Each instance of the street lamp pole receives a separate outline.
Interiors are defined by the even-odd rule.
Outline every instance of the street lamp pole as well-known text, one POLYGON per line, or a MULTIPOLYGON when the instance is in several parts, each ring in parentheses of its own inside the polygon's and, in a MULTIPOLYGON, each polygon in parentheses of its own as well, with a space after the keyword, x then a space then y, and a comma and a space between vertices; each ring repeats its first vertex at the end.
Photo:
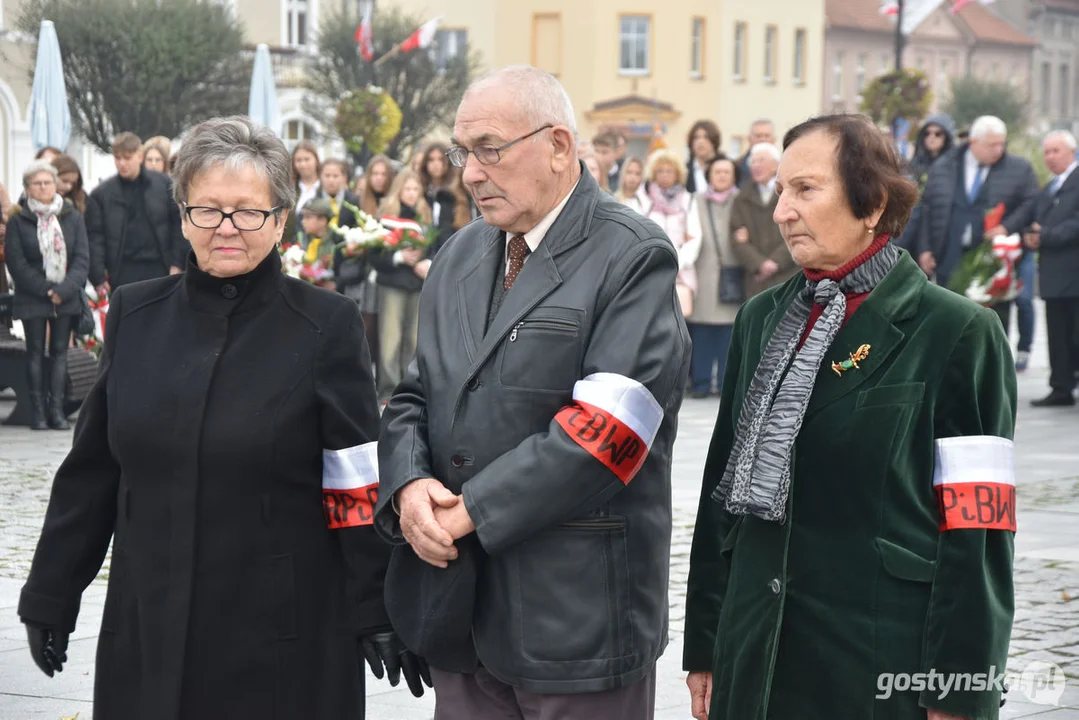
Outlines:
POLYGON ((904 38, 902 30, 905 0, 897 0, 897 8, 895 38, 895 67, 896 73, 902 69, 902 56, 904 44, 904 38))

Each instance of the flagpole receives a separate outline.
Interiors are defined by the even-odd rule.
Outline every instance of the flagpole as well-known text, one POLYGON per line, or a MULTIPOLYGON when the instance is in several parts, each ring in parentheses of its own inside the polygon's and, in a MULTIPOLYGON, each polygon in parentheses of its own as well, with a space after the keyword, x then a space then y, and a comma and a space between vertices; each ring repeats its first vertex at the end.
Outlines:
MULTIPOLYGON (((896 30, 895 37, 895 71, 898 76, 902 69, 902 57, 904 42, 903 30, 904 0, 897 0, 896 30)), ((898 153, 900 147, 899 128, 900 120, 899 116, 892 119, 892 135, 893 145, 898 153)))
POLYGON ((374 67, 380 67, 385 62, 397 55, 400 51, 403 41, 396 44, 388 51, 376 60, 373 62, 374 67))

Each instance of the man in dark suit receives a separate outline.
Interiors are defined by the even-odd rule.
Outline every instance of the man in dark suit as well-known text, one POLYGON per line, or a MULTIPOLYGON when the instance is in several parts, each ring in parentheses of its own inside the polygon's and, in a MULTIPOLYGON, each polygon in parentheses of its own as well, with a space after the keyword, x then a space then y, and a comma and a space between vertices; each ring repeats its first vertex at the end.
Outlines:
POLYGON ((1079 244, 1079 175, 1076 158, 1076 138, 1068 131, 1055 131, 1048 134, 1043 143, 1045 163, 1054 176, 1042 191, 1025 204, 1012 218, 1007 218, 996 234, 1022 232, 1024 243, 1030 251, 1039 251, 1039 279, 1041 295, 1045 302, 1051 372, 1050 381, 1051 391, 1046 397, 1031 401, 1037 407, 1072 406, 1076 403, 1073 394, 1079 369, 1079 244))
MULTIPOLYGON (((974 250, 986 237, 983 219, 985 213, 1000 204, 1005 205, 1004 224, 1010 227, 1022 206, 1037 193, 1037 180, 1029 161, 1006 151, 1007 129, 1003 121, 993 116, 981 116, 971 126, 969 142, 956 147, 935 163, 929 173, 921 203, 921 217, 913 253, 928 276, 936 275, 937 283, 946 288, 965 254, 974 250)), ((992 308, 998 314, 1006 331, 1009 326, 1012 301, 996 303, 992 308)), ((1018 351, 1029 353, 1031 337, 1021 333, 1018 351)))
POLYGON ((117 174, 99 184, 88 197, 86 222, 90 251, 90 267, 89 278, 99 294, 122 285, 181 272, 186 263, 189 246, 182 234, 179 208, 173 197, 172 183, 168 176, 142 168, 143 151, 140 139, 131 132, 122 132, 114 138, 112 148, 117 174))

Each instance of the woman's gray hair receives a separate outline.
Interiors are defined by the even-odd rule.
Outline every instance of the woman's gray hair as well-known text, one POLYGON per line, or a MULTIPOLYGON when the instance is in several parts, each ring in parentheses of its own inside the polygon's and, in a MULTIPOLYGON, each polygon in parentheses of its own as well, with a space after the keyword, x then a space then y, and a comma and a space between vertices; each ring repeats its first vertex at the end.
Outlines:
POLYGON ((211 119, 194 127, 184 139, 172 169, 174 199, 180 204, 186 201, 191 182, 201 173, 213 167, 224 167, 232 172, 250 167, 265 178, 270 186, 271 206, 291 210, 296 202, 296 191, 291 179, 291 156, 283 143, 272 130, 255 123, 245 115, 211 119))
POLYGON ((51 162, 46 160, 35 160, 28 165, 23 174, 22 179, 24 188, 29 188, 29 184, 32 178, 42 172, 50 173, 54 181, 58 183, 58 172, 51 162))
POLYGON ((496 88, 507 96, 509 101, 520 110, 535 129, 548 124, 566 126, 577 137, 577 130, 574 110, 570 97, 560 82, 553 75, 529 65, 513 65, 488 72, 472 84, 465 93, 462 103, 474 94, 496 88))

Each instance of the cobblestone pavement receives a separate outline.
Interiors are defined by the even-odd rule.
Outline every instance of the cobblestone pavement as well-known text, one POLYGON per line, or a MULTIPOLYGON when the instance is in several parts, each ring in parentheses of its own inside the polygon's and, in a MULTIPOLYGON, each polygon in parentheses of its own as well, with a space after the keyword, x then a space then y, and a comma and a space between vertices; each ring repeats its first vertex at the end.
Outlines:
MULTIPOLYGON (((1079 719, 1079 409, 1034 410, 1028 401, 1046 392, 1044 346, 1039 347, 1032 369, 1020 379, 1020 415, 1016 441, 1019 494, 1017 549, 1015 565, 1016 611, 1009 670, 1019 673, 1033 661, 1054 662, 1067 676, 1069 686, 1057 706, 1029 703, 1014 688, 1001 717, 1046 720, 1079 719)), ((19 588, 27 572, 47 501, 51 477, 70 444, 70 433, 42 432, 0 427, 0 720, 71 717, 78 711, 82 720, 91 716, 93 649, 104 596, 104 582, 100 577, 87 592, 79 629, 73 639, 68 669, 53 681, 36 671, 26 654, 24 633, 14 613, 19 588)), ((688 705, 680 663, 689 547, 698 498, 701 472, 717 408, 715 400, 687 400, 682 411, 674 463, 674 530, 671 577, 671 646, 660 663, 657 699, 657 719, 689 718, 688 705)), ((368 717, 377 720, 425 720, 431 717, 432 697, 415 700, 404 691, 370 679, 368 717)), ((0 396, 0 418, 11 408, 10 400, 0 396)))

